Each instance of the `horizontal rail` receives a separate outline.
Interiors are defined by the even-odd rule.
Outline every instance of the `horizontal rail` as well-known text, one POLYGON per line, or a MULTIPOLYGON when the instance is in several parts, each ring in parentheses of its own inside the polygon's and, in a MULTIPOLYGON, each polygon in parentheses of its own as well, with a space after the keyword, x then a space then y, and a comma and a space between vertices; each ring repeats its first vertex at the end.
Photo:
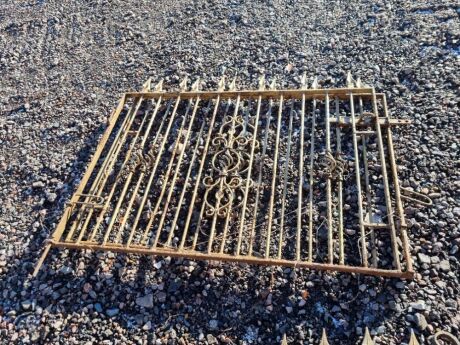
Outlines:
POLYGON ((141 97, 145 99, 154 99, 161 96, 164 99, 176 98, 180 96, 183 99, 189 99, 199 97, 202 99, 213 99, 219 96, 223 99, 237 98, 239 95, 241 99, 254 99, 260 97, 267 99, 268 98, 278 98, 281 96, 286 99, 293 98, 298 98, 304 95, 306 99, 325 99, 327 94, 331 97, 337 97, 340 99, 347 99, 350 93, 359 94, 364 98, 366 97, 371 98, 372 96, 372 88, 337 88, 333 89, 313 89, 291 90, 252 90, 230 91, 181 91, 164 93, 166 92, 130 92, 126 93, 126 97, 141 97))
POLYGON ((188 250, 177 251, 173 249, 165 248, 154 248, 142 246, 132 245, 128 247, 118 244, 111 244, 101 245, 97 243, 81 242, 79 244, 50 241, 51 247, 73 249, 85 249, 99 251, 108 251, 124 253, 178 257, 185 257, 190 259, 203 260, 211 260, 233 262, 253 264, 269 266, 277 266, 312 269, 326 271, 335 271, 347 273, 355 273, 379 276, 403 278, 410 279, 414 277, 415 272, 381 269, 368 267, 352 266, 311 262, 305 261, 297 261, 281 259, 267 258, 243 255, 238 256, 218 253, 205 253, 196 251, 188 250))

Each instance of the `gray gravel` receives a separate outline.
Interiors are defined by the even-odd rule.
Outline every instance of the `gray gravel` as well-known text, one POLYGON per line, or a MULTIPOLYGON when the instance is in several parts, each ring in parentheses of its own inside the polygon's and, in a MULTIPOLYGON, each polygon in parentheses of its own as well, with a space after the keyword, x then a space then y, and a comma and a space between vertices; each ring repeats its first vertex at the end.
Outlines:
POLYGON ((11 0, 0 3, 0 342, 39 344, 277 344, 285 332, 290 343, 316 343, 324 326, 331 344, 356 344, 367 325, 382 345, 407 343, 412 327, 421 341, 440 329, 460 335, 459 262, 460 231, 459 106, 460 7, 457 1, 362 0, 358 1, 185 1, 145 1, 11 0), (223 72, 238 75, 240 87, 256 87, 259 75, 264 72, 269 80, 276 76, 285 87, 298 87, 302 73, 319 76, 321 85, 341 85, 348 70, 388 94, 393 116, 413 119, 414 126, 396 131, 395 139, 403 184, 430 196, 435 201, 430 209, 407 205, 413 256, 418 274, 414 281, 390 280, 360 276, 320 274, 308 271, 177 260, 94 253, 52 252, 37 280, 29 277, 45 240, 57 223, 64 205, 82 174, 108 117, 122 91, 139 88, 148 77, 165 78, 166 87, 173 89, 184 76, 203 78, 206 88, 214 88, 223 72))

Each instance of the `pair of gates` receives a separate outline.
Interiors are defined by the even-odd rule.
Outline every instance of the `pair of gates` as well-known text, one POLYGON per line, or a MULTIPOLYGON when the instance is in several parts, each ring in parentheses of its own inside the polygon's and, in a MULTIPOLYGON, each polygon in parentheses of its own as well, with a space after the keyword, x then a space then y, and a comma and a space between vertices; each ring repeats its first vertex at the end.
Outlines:
POLYGON ((304 76, 301 88, 296 90, 277 90, 273 82, 267 89, 264 77, 260 81, 258 90, 237 91, 234 80, 227 88, 222 78, 217 91, 199 91, 199 80, 187 92, 187 81, 182 82, 179 92, 164 92, 161 82, 151 90, 149 81, 141 92, 126 92, 108 121, 108 125, 78 188, 68 204, 35 269, 36 274, 51 248, 85 249, 273 265, 409 278, 413 276, 402 198, 415 198, 415 194, 399 186, 391 129, 394 125, 405 124, 410 121, 391 119, 384 95, 349 78, 347 88, 320 89, 315 81, 309 89, 304 76))

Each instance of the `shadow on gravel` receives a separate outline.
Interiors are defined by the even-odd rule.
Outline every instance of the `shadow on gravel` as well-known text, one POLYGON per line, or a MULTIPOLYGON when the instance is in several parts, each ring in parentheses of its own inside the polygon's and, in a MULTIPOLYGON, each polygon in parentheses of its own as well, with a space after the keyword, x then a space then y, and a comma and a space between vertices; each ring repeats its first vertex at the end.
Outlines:
MULTIPOLYGON (((28 334, 32 343, 50 343, 57 340, 55 334, 60 334, 61 339, 74 339, 78 341, 95 341, 124 339, 129 336, 153 342, 159 334, 169 344, 183 343, 181 338, 193 343, 202 340, 210 344, 244 341, 248 343, 279 344, 284 332, 292 344, 319 341, 322 326, 326 329, 330 341, 347 339, 353 345, 366 325, 376 333, 385 333, 385 320, 397 314, 395 299, 399 299, 398 290, 394 288, 394 280, 342 274, 329 274, 272 267, 259 267, 240 264, 226 264, 215 262, 193 262, 188 260, 84 251, 51 250, 36 280, 29 277, 48 237, 61 217, 65 203, 74 191, 76 177, 65 180, 66 186, 55 203, 45 203, 41 208, 38 231, 32 232, 28 247, 21 258, 12 264, 7 274, 2 277, 7 283, 9 291, 3 291, 4 299, 13 293, 21 296, 19 305, 13 306, 6 301, 2 302, 5 319, 14 323, 19 334, 28 334)), ((72 166, 73 176, 82 177, 99 137, 105 128, 102 124, 88 138, 72 166)), ((28 202, 25 194, 23 202, 28 202)))

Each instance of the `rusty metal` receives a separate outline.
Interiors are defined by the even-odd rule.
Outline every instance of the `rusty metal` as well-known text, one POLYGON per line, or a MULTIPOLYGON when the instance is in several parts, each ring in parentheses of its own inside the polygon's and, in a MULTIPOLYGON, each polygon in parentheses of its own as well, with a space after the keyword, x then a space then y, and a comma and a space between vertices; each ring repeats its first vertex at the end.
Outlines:
POLYGON ((382 276, 412 278, 413 274, 402 199, 411 198, 428 205, 426 197, 402 189, 399 185, 391 128, 410 121, 390 119, 385 96, 349 77, 345 88, 321 89, 316 78, 308 89, 307 77, 303 76, 300 90, 277 90, 275 80, 267 88, 265 78, 260 78, 258 90, 237 90, 235 80, 226 87, 225 79, 221 80, 216 91, 201 91, 197 80, 187 92, 187 79, 181 83, 179 91, 165 92, 161 81, 152 89, 149 80, 141 92, 127 92, 108 121, 107 128, 77 189, 69 202, 34 271, 35 276, 51 248, 87 249, 269 265, 276 265, 382 276))

